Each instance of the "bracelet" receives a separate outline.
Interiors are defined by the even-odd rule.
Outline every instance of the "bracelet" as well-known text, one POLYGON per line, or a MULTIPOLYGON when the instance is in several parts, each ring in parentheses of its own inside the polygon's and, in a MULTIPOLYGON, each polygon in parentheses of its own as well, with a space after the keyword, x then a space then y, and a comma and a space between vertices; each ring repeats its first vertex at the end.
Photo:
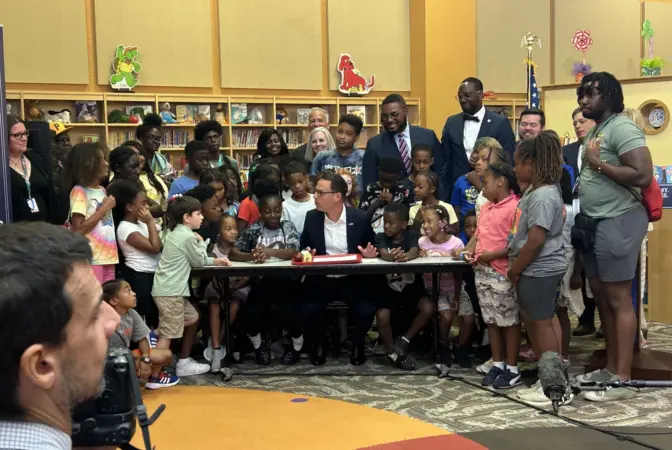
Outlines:
POLYGON ((602 173, 602 164, 606 162, 605 160, 601 160, 600 163, 597 168, 598 173, 602 173))

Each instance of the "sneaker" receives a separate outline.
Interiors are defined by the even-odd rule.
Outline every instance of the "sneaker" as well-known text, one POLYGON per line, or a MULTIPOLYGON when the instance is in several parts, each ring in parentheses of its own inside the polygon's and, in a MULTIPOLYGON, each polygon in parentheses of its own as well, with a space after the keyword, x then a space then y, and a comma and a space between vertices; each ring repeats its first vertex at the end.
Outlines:
POLYGON ((591 335, 596 333, 596 329, 594 325, 579 324, 572 332, 572 336, 577 337, 581 337, 591 335))
POLYGON ((437 364, 450 368, 451 367, 452 357, 449 347, 440 343, 438 350, 438 359, 437 364))
POLYGON ((209 338, 207 347, 204 349, 203 354, 204 359, 208 361, 208 362, 212 362, 212 355, 213 351, 212 342, 211 338, 209 338))
POLYGON ((156 330, 151 330, 149 334, 149 341, 151 348, 155 348, 157 346, 159 337, 156 332, 156 330))
POLYGON ((490 371, 493 366, 493 360, 491 359, 478 366, 476 369, 477 372, 485 375, 486 374, 490 371))
POLYGON ((484 386, 492 386, 495 381, 503 372, 503 370, 493 365, 485 376, 482 380, 481 385, 484 386))
MULTIPOLYGON (((637 395, 637 391, 627 388, 621 387, 619 388, 607 387, 605 391, 591 391, 585 392, 585 399, 596 402, 605 402, 623 400, 631 398, 637 395)), ((603 381, 621 381, 615 374, 608 379, 603 381)))
POLYGON ((528 388, 522 388, 516 391, 516 394, 518 398, 522 399, 527 396, 537 392, 542 386, 541 385, 541 381, 537 380, 533 385, 528 388))
POLYGON ((402 358, 405 358, 408 353, 408 350, 409 342, 408 342, 400 336, 394 340, 394 342, 393 347, 398 356, 402 358))
POLYGON ((210 365, 206 364, 199 363, 191 358, 187 358, 186 360, 178 360, 176 367, 176 376, 181 377, 204 374, 210 372, 210 365))
POLYGON ((271 355, 270 351, 266 342, 262 340, 260 347, 254 350, 256 362, 260 365, 269 365, 271 362, 271 355))
POLYGON ((492 385, 493 388, 498 389, 508 389, 516 387, 522 384, 520 372, 514 373, 507 369, 504 369, 496 379, 492 385))
POLYGON ((610 380, 612 375, 605 369, 600 369, 593 371, 586 374, 576 376, 576 382, 581 384, 586 383, 601 382, 605 382, 610 380))
POLYGON ((217 349, 213 349, 212 355, 211 368, 211 372, 216 373, 214 372, 219 372, 222 366, 222 361, 226 355, 226 351, 224 347, 217 349))
POLYGON ((154 390, 173 386, 179 383, 180 378, 174 375, 170 375, 160 371, 159 377, 154 377, 150 376, 147 381, 145 385, 146 389, 154 390))

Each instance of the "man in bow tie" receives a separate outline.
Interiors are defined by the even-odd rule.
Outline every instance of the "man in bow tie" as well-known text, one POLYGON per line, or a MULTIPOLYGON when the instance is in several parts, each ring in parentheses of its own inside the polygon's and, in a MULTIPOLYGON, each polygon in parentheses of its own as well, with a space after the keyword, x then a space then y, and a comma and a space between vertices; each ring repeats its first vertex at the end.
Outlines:
POLYGON ((442 134, 442 154, 440 160, 444 161, 446 167, 441 171, 442 185, 447 187, 442 194, 442 200, 448 200, 456 179, 470 171, 468 162, 476 139, 483 137, 492 137, 496 139, 508 154, 512 157, 514 150, 515 137, 510 123, 507 117, 487 111, 483 105, 483 84, 478 78, 468 77, 460 84, 456 98, 460 104, 462 112, 449 117, 446 122, 442 134))

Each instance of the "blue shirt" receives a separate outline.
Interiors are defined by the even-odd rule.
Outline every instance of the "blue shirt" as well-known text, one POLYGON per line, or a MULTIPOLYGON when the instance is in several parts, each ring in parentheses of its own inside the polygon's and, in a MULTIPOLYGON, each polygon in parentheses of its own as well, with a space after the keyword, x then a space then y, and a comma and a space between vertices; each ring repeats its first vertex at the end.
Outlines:
POLYGON ((458 236, 460 240, 464 243, 465 247, 468 243, 469 239, 464 230, 463 230, 461 231, 460 231, 458 236))
POLYGON ((195 187, 199 184, 199 181, 190 178, 184 175, 182 175, 173 182, 170 187, 168 197, 169 199, 178 194, 183 194, 189 190, 195 187))
POLYGON ((364 187, 362 184, 362 166, 364 154, 364 150, 355 149, 352 153, 346 156, 342 156, 337 150, 324 151, 317 154, 314 159, 311 167, 310 174, 315 175, 326 170, 336 171, 341 168, 349 170, 356 178, 358 189, 358 194, 362 193, 364 187))
POLYGON ((466 174, 457 179, 451 197, 450 204, 455 208, 459 208, 460 216, 464 217, 467 212, 475 208, 476 200, 478 196, 479 192, 467 179, 466 174))

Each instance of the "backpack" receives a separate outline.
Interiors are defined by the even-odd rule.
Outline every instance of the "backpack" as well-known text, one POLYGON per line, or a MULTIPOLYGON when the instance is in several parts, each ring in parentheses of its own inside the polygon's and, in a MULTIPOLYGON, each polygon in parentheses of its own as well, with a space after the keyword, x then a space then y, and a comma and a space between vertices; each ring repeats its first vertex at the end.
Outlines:
POLYGON ((649 222, 654 222, 658 221, 662 218, 663 208, 663 198, 660 186, 654 176, 649 186, 641 190, 641 201, 647 211, 649 222))

